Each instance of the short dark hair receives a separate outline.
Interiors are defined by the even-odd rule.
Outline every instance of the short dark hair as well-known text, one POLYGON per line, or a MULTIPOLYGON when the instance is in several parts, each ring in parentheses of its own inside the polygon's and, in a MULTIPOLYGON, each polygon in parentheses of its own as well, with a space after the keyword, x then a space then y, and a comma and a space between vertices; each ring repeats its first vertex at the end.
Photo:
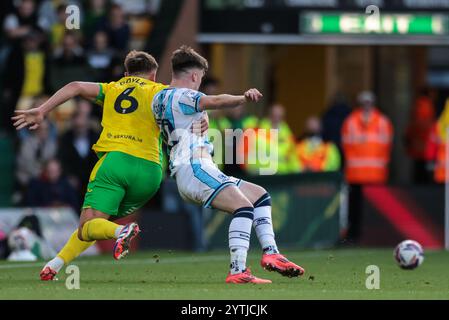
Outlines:
POLYGON ((127 73, 131 75, 135 74, 148 73, 154 71, 158 69, 158 64, 153 56, 143 51, 131 50, 127 55, 124 62, 125 69, 127 73))
POLYGON ((174 74, 178 74, 180 72, 184 72, 190 68, 198 68, 207 71, 208 67, 208 63, 206 59, 199 54, 192 48, 188 46, 184 45, 180 47, 180 48, 173 52, 171 59, 172 66, 172 70, 174 74))

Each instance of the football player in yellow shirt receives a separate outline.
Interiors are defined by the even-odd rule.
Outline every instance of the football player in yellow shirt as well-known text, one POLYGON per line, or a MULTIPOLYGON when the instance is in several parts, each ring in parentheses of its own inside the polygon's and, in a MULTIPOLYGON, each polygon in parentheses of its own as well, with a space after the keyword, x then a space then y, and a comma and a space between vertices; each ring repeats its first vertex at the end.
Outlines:
POLYGON ((126 56, 124 64, 126 72, 124 77, 113 83, 71 82, 59 90, 47 101, 36 109, 16 111, 16 116, 12 118, 17 129, 27 127, 31 130, 37 129, 47 114, 59 105, 72 98, 78 96, 95 101, 103 106, 102 127, 101 135, 93 149, 100 159, 92 170, 80 217, 79 228, 72 235, 64 247, 55 258, 48 262, 40 273, 41 280, 52 280, 62 267, 74 259, 98 240, 116 239, 113 254, 114 259, 120 259, 128 253, 131 240, 139 233, 139 226, 134 222, 123 226, 108 220, 129 215, 142 206, 155 194, 160 185, 162 177, 162 160, 160 132, 152 113, 151 104, 155 94, 168 86, 155 82, 158 64, 150 54, 140 51, 132 51, 126 56))

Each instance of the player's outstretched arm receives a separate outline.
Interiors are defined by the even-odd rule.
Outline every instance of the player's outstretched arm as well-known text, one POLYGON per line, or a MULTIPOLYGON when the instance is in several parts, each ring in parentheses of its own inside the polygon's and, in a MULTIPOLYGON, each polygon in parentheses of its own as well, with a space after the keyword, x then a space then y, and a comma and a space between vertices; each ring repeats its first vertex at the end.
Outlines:
POLYGON ((258 90, 253 88, 248 90, 242 95, 237 96, 225 94, 209 96, 204 96, 200 98, 199 106, 201 110, 220 109, 232 108, 247 102, 258 102, 263 96, 258 90))
POLYGON ((17 130, 27 127, 31 130, 39 128, 40 124, 48 113, 55 108, 72 98, 79 96, 89 99, 94 99, 98 94, 100 90, 100 87, 98 83, 75 81, 77 82, 71 82, 60 89, 43 104, 39 107, 27 110, 15 110, 16 115, 12 119, 17 130))

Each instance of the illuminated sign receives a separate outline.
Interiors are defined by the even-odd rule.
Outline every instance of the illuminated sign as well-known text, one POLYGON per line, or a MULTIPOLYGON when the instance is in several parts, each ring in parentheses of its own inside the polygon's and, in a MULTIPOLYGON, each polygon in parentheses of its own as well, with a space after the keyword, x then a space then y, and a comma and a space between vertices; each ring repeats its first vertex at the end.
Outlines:
POLYGON ((304 34, 339 34, 394 35, 449 35, 449 14, 430 13, 426 14, 385 13, 381 12, 379 16, 354 13, 328 12, 305 12, 300 15, 300 32, 304 34))

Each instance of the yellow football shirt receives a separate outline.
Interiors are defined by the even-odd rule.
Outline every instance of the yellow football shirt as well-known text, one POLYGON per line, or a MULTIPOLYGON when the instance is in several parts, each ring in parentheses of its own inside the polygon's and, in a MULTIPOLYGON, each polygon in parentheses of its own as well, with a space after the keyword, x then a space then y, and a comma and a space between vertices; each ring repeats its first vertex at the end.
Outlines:
POLYGON ((25 54, 25 72, 24 83, 22 89, 22 95, 28 97, 40 95, 43 91, 43 86, 45 74, 45 57, 44 53, 39 51, 40 52, 31 52, 25 54))
POLYGON ((118 151, 161 164, 162 157, 160 132, 153 115, 151 106, 153 98, 157 93, 168 86, 139 77, 131 76, 121 78, 118 82, 104 83, 100 83, 100 91, 96 99, 97 104, 103 105, 103 114, 101 124, 103 128, 100 137, 97 142, 92 148, 96 152, 103 152, 118 151))

